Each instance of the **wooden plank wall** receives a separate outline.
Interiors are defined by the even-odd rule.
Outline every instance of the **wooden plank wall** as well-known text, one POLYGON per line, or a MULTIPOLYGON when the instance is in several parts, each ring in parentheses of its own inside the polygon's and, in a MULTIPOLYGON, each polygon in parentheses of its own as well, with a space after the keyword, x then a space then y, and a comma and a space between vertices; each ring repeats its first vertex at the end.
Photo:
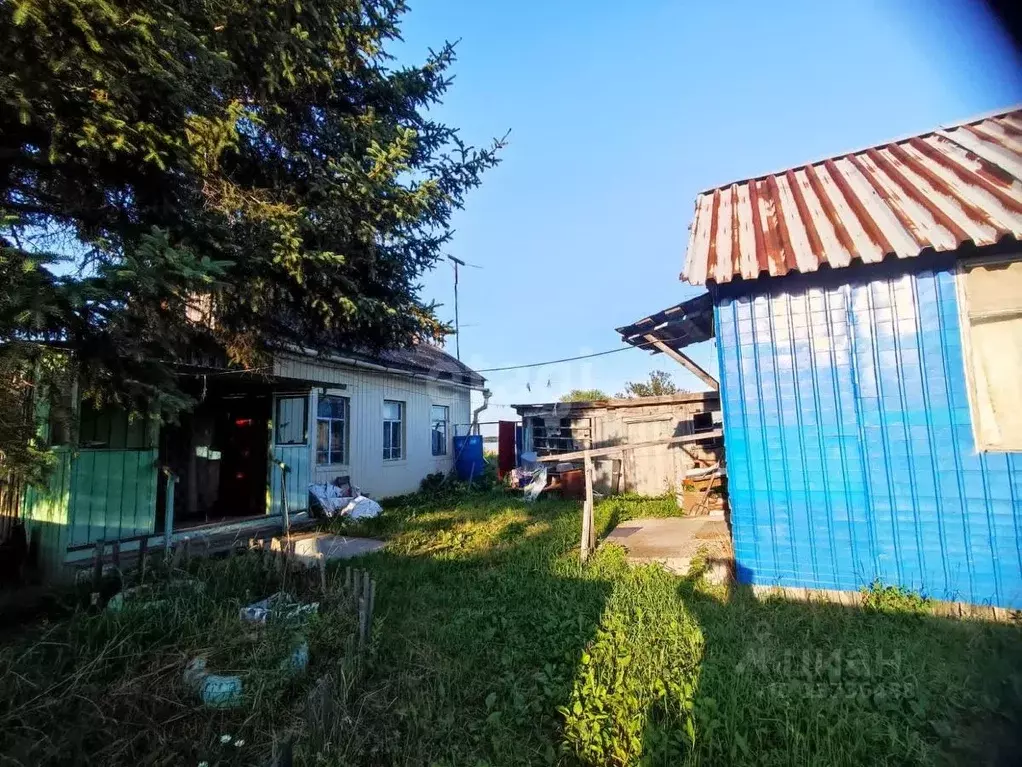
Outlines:
MULTIPOLYGON (((272 449, 275 461, 284 461, 291 469, 287 476, 286 483, 289 513, 308 508, 308 487, 312 482, 312 454, 309 444, 298 445, 274 445, 272 449)), ((281 514, 281 468, 274 463, 270 465, 270 493, 268 514, 281 514)))
POLYGON ((155 532, 156 491, 157 487, 157 449, 145 450, 81 450, 74 462, 71 480, 70 495, 72 532, 69 545, 79 545, 94 542, 100 539, 109 540, 155 532))
POLYGON ((26 486, 23 498, 23 516, 26 522, 26 528, 31 544, 38 552, 38 567, 45 573, 59 573, 62 567, 67 545, 70 501, 70 492, 73 454, 68 447, 53 449, 55 461, 46 486, 26 486))

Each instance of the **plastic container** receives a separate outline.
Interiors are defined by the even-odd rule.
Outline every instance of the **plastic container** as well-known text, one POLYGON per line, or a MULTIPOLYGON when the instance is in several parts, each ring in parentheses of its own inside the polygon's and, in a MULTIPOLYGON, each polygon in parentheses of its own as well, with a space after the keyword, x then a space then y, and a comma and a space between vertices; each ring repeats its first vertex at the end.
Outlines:
POLYGON ((483 439, 481 435, 453 436, 453 447, 455 455, 455 467, 458 480, 467 481, 477 478, 483 473, 485 465, 483 449, 483 439))

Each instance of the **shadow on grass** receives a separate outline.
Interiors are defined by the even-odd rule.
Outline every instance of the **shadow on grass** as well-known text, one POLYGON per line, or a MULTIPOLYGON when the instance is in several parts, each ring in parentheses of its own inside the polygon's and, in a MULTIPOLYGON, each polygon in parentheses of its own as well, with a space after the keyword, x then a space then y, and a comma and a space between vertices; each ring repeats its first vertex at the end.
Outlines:
POLYGON ((909 603, 884 610, 819 602, 803 603, 774 598, 757 599, 747 587, 736 586, 728 592, 686 580, 676 591, 702 633, 703 649, 691 710, 691 738, 682 737, 688 726, 683 717, 654 710, 649 713, 643 741, 643 764, 656 765, 744 763, 770 765, 811 764, 1017 764, 1022 748, 1022 633, 1019 626, 938 617, 909 603))
POLYGON ((376 704, 365 711, 361 725, 374 731, 374 749, 353 760, 359 763, 472 764, 550 764, 558 762, 561 719, 557 708, 566 705, 581 654, 592 640, 612 584, 586 576, 572 552, 579 538, 577 503, 547 500, 525 507, 499 498, 488 508, 459 508, 455 517, 441 508, 409 516, 390 549, 363 560, 378 580, 377 615, 380 619, 378 653, 368 684, 377 688, 376 704))

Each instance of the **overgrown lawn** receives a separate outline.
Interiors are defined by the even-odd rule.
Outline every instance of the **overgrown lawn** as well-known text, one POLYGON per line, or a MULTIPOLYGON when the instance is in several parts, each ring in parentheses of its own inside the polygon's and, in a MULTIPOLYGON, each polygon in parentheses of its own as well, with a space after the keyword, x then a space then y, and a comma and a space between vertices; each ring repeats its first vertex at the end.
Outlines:
MULTIPOLYGON (((376 643, 355 688, 338 704, 328 744, 305 714, 304 694, 316 676, 330 672, 347 625, 326 623, 317 639, 308 680, 273 692, 276 709, 258 706, 240 720, 218 713, 200 728, 184 708, 177 711, 202 744, 184 752, 174 721, 100 721, 107 731, 135 728, 133 758, 149 750, 164 757, 152 763, 185 763, 207 753, 215 765, 222 750, 209 740, 229 725, 263 749, 287 731, 295 735, 297 763, 378 765, 685 764, 890 764, 1011 763, 1022 746, 1022 631, 1019 626, 937 618, 913 595, 876 589, 859 608, 755 599, 742 588, 726 590, 668 574, 654 565, 630 569, 620 548, 603 545, 585 567, 578 562, 579 504, 549 499, 528 505, 497 492, 441 498, 408 498, 388 507, 382 517, 345 530, 386 537, 389 547, 359 562, 378 579, 376 643)), ((22 716, 46 739, 55 727, 77 727, 75 716, 98 704, 105 716, 120 716, 107 702, 121 681, 150 667, 118 660, 116 640, 131 624, 82 612, 49 633, 64 642, 85 632, 87 644, 50 668, 32 667, 31 681, 40 691, 100 664, 107 671, 74 699, 22 716)), ((629 517, 670 515, 672 500, 612 499, 597 505, 598 531, 629 517)), ((237 583, 203 608, 211 632, 253 589, 237 583)), ((187 642, 166 635, 156 644, 174 674, 205 636, 197 630, 187 642)), ((25 657, 25 645, 9 646, 1 657, 8 691, 25 657)), ((11 747, 10 724, 18 706, 0 710, 0 744, 11 747)), ((130 763, 108 750, 95 764, 130 763)), ((17 734, 22 748, 29 736, 24 724, 17 734)))

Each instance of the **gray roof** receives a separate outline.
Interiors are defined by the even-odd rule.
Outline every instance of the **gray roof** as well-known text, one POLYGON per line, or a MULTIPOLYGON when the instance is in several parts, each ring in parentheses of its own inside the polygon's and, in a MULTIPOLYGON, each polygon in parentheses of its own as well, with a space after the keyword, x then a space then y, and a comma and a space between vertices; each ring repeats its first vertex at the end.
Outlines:
POLYGON ((384 350, 374 353, 343 352, 348 355, 365 361, 424 375, 437 380, 447 380, 480 389, 485 383, 485 378, 439 347, 425 343, 419 343, 406 348, 384 350))

